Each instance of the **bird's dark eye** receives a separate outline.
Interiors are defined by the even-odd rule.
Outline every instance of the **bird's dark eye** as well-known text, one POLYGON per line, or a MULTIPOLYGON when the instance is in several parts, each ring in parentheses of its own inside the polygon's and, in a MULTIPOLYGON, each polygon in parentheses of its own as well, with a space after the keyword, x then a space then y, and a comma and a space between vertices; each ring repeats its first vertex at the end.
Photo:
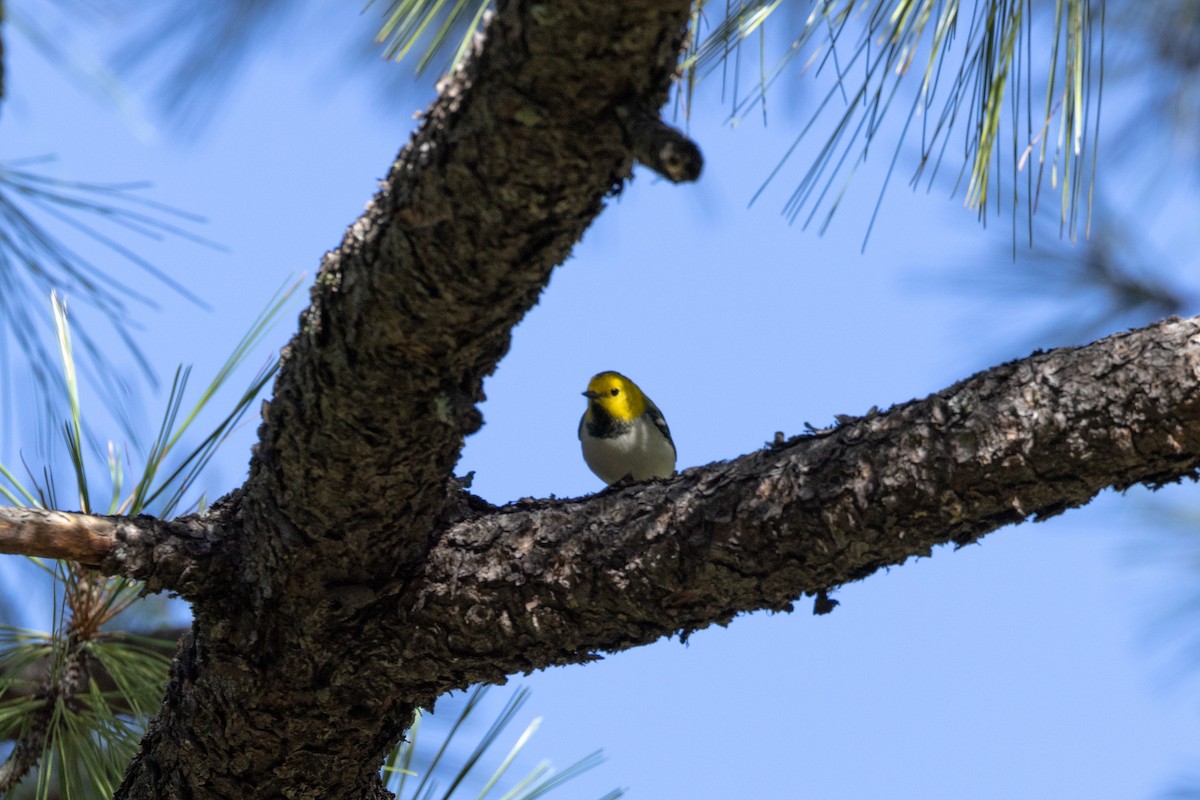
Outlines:
POLYGON ((614 387, 610 390, 610 394, 613 396, 617 396, 620 392, 619 388, 614 387))

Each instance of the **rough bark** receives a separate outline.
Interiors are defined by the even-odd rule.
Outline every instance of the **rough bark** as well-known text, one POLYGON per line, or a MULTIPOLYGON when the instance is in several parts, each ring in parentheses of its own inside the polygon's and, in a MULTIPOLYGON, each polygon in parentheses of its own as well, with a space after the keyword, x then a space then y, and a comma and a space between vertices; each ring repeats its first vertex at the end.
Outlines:
POLYGON ((220 575, 229 571, 228 566, 221 563, 222 532, 214 521, 225 524, 224 506, 219 504, 203 514, 167 522, 145 515, 130 517, 105 516, 21 507, 0 507, 0 553, 68 560, 99 568, 104 574, 121 575, 145 582, 147 591, 159 591, 165 588, 191 597, 220 590, 224 580, 220 575))
MULTIPOLYGON (((416 698, 396 690, 409 665, 395 661, 396 646, 361 630, 365 613, 385 613, 376 596, 416 599, 414 580, 445 521, 454 466, 466 435, 479 428, 482 381, 508 349, 511 328, 536 301, 554 266, 564 260, 611 193, 630 175, 634 157, 624 121, 646 109, 656 111, 666 100, 690 11, 686 0, 576 0, 560 3, 500 3, 486 30, 486 39, 449 80, 367 210, 323 263, 297 335, 288 346, 245 489, 233 514, 238 570, 219 596, 194 596, 195 633, 182 644, 163 709, 154 720, 118 796, 130 798, 217 797, 381 797, 378 764, 409 722, 416 698)), ((422 634, 398 629, 403 640, 422 634)))
MULTIPOLYGON (((730 620, 736 614, 762 608, 785 610, 801 595, 823 596, 838 586, 948 543, 965 544, 1005 524, 1049 516, 1087 502, 1105 487, 1152 486, 1194 475, 1200 465, 1200 319, 1170 320, 1081 348, 1056 350, 990 369, 933 395, 768 447, 732 461, 690 469, 671 481, 645 483, 573 500, 525 502, 497 509, 457 489, 417 574, 328 587, 306 628, 324 638, 288 644, 287 675, 281 674, 269 641, 255 641, 236 612, 216 620, 218 583, 229 580, 236 562, 220 556, 222 548, 193 548, 193 567, 175 571, 185 592, 200 585, 181 576, 211 569, 222 578, 192 595, 198 610, 196 631, 183 642, 164 713, 154 724, 160 747, 183 749, 189 773, 156 772, 158 796, 226 796, 234 784, 259 796, 315 796, 344 789, 339 778, 317 782, 302 771, 312 763, 328 763, 329 753, 296 743, 289 771, 278 747, 333 727, 365 749, 346 755, 372 774, 396 730, 380 712, 399 718, 448 690, 542 667, 591 660, 597 652, 618 650, 730 620), (284 762, 271 775, 235 776, 213 773, 252 762, 254 745, 284 762), (234 636, 247 647, 240 674, 215 658, 234 636), (197 753, 210 732, 237 742, 237 751, 197 753), (291 702, 290 715, 264 706, 291 702)), ((204 527, 238 531, 241 507, 236 498, 214 507, 204 527)), ((99 569, 126 575, 144 560, 106 558, 99 569)), ((158 750, 140 755, 139 769, 149 773, 158 762, 158 750)))
POLYGON ((417 603, 409 627, 430 633, 400 652, 420 667, 405 673, 420 695, 553 665, 591 660, 595 652, 619 650, 731 620, 738 613, 761 609, 788 610, 801 594, 821 598, 840 585, 929 553, 936 544, 968 544, 999 527, 1029 519, 1040 520, 1087 503, 1103 489, 1194 479, 1200 466, 1200 319, 1170 320, 1081 348, 1056 350, 987 370, 929 397, 844 422, 831 431, 798 437, 735 460, 691 469, 671 481, 645 484, 576 500, 532 502, 473 512, 447 530, 427 559, 417 603))
POLYGON ((286 351, 246 484, 204 516, 156 526, 109 519, 110 536, 71 542, 81 561, 178 592, 192 601, 196 622, 180 646, 164 701, 117 796, 123 798, 383 798, 379 764, 421 706, 449 689, 687 632, 756 608, 780 609, 948 542, 966 543, 1002 525, 1087 502, 1100 489, 1193 476, 1200 462, 1200 320, 1172 321, 1078 350, 1055 351, 984 372, 937 395, 677 477, 570 501, 536 502, 496 510, 466 492, 450 477, 465 436, 478 428, 482 381, 504 354, 513 328, 639 156, 681 180, 700 169, 685 141, 645 119, 665 101, 689 8, 683 0, 571 0, 557 3, 500 2, 484 41, 449 80, 367 210, 324 261, 298 332, 286 351))

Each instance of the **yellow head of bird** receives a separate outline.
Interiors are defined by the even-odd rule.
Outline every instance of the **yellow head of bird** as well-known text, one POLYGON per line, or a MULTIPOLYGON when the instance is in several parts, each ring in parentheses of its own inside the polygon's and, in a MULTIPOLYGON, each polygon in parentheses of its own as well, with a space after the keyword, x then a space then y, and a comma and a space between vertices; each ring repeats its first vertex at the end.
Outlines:
POLYGON ((601 409, 614 419, 621 422, 626 422, 641 416, 646 410, 646 401, 645 396, 633 381, 619 373, 612 371, 606 371, 595 375, 590 381, 583 395, 589 398, 590 404, 601 409))

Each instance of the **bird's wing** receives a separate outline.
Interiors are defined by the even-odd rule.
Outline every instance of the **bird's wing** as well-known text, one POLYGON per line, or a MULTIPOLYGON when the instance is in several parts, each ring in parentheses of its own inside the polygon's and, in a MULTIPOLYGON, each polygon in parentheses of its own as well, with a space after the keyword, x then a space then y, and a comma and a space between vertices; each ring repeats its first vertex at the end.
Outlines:
POLYGON ((655 425, 671 445, 674 451, 675 447, 668 425, 662 413, 656 405, 647 396, 646 401, 648 414, 655 425))

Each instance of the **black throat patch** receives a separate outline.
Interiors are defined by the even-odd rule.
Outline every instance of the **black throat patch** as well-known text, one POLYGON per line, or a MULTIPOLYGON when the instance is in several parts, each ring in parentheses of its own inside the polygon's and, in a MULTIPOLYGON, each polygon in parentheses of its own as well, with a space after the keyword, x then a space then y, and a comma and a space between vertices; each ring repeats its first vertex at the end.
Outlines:
POLYGON ((618 421, 598 403, 590 400, 591 421, 586 423, 586 428, 589 435, 598 438, 611 438, 619 435, 631 427, 632 423, 628 421, 618 421))

